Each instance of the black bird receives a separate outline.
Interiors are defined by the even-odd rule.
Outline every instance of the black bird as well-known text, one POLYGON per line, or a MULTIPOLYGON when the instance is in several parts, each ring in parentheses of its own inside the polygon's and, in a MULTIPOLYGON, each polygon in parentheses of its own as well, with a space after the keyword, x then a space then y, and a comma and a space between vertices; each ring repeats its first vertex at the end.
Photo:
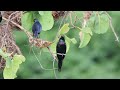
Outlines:
POLYGON ((2 20, 2 16, 0 11, 0 23, 2 20))
POLYGON ((32 27, 33 37, 38 38, 38 36, 40 33, 42 29, 42 25, 40 23, 37 19, 34 19, 34 23, 32 27))
POLYGON ((63 60, 65 57, 65 55, 59 55, 62 54, 66 54, 66 47, 65 38, 62 36, 61 36, 57 44, 56 49, 58 61, 58 70, 60 73, 62 66, 63 60))

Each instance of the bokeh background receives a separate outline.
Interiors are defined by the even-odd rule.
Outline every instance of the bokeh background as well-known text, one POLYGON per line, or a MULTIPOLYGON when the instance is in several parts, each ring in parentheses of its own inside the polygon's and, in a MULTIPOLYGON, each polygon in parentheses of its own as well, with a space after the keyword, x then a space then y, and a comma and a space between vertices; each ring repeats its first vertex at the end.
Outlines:
MULTIPOLYGON (((115 41, 115 37, 111 29, 108 30, 107 33, 99 35, 94 33, 89 44, 86 47, 82 48, 78 48, 79 46, 79 41, 80 43, 78 32, 79 34, 79 31, 74 29, 70 29, 70 30, 67 34, 68 37, 73 38, 75 37, 78 43, 76 44, 72 44, 71 42, 70 48, 64 60, 62 70, 63 71, 59 72, 56 69, 56 74, 59 79, 99 79, 118 78, 116 79, 120 78, 120 43, 119 43, 115 41)), ((35 57, 35 56, 36 55, 41 63, 43 67, 48 68, 52 68, 52 58, 51 54, 40 49, 33 47, 33 49, 35 53, 35 55, 32 53, 34 52, 30 51, 30 46, 28 42, 28 39, 25 34, 21 31, 15 29, 13 32, 13 34, 15 38, 17 44, 20 48, 23 54, 26 58, 26 60, 22 65, 21 63, 20 68, 17 73, 17 79, 55 79, 54 71, 42 70, 38 62, 35 57)), ((40 38, 45 39, 51 41, 55 38, 57 32, 62 18, 61 18, 57 21, 56 21, 52 29, 48 31, 44 32, 44 31, 41 33, 40 38)), ((120 11, 109 11, 110 16, 111 15, 113 23, 113 25, 118 36, 120 37, 120 11)), ((0 77, 2 77, 2 72, 0 72, 0 77)), ((55 63, 55 67, 57 67, 57 63, 55 63)), ((79 21, 77 24, 79 25, 79 21)), ((80 17, 82 15, 81 13, 80 17)), ((70 20, 66 21, 69 22, 69 21, 70 20)))

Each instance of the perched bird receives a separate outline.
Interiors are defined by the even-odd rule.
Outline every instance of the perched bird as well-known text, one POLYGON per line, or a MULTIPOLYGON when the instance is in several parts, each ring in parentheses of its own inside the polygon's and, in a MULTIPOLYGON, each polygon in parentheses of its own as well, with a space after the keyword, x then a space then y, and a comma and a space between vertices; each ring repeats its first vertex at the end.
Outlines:
POLYGON ((33 37, 38 38, 38 36, 40 33, 42 29, 42 25, 40 23, 37 19, 34 19, 34 23, 32 27, 33 37))
POLYGON ((2 15, 0 11, 0 23, 2 20, 2 15))
POLYGON ((62 55, 62 54, 66 54, 66 43, 65 43, 65 38, 62 35, 59 40, 56 47, 57 57, 58 58, 58 71, 61 71, 63 60, 65 58, 65 55, 62 55), (60 54, 61 54, 61 55, 60 54))

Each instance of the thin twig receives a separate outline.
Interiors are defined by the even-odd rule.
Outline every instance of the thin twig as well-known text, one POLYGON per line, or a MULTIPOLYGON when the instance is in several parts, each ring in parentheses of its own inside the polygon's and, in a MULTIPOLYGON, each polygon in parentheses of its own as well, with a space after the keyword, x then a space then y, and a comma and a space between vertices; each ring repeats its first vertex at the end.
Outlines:
POLYGON ((53 60, 53 68, 55 77, 57 80, 57 77, 54 66, 55 62, 55 60, 53 60))
POLYGON ((54 60, 56 60, 58 63, 58 61, 55 56, 52 52, 48 46, 47 48, 51 54, 54 60))
POLYGON ((72 23, 72 16, 71 15, 72 11, 69 13, 71 25, 75 28, 77 26, 73 26, 75 25, 72 23))
POLYGON ((8 31, 8 27, 10 20, 11 16, 19 12, 20 11, 16 11, 12 13, 11 13, 8 18, 6 28, 8 31))
POLYGON ((33 48, 32 51, 39 64, 42 69, 47 70, 53 70, 58 68, 51 69, 47 69, 43 67, 36 55, 34 51, 33 52, 33 48))
POLYGON ((109 17, 109 21, 111 29, 115 36, 116 40, 115 41, 119 42, 119 37, 118 37, 112 24, 112 20, 111 16, 106 12, 108 11, 105 11, 106 15, 109 17))
POLYGON ((11 20, 12 20, 19 16, 20 14, 21 16, 21 12, 15 15, 15 16, 10 19, 11 20))

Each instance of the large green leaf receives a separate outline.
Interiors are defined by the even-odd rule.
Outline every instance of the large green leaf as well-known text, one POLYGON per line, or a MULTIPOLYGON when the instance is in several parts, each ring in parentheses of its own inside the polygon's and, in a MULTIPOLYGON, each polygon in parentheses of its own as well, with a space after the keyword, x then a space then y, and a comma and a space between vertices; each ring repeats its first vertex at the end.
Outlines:
POLYGON ((36 15, 36 16, 40 22, 42 26, 42 30, 45 31, 49 30, 53 27, 54 23, 54 20, 52 15, 52 11, 44 11, 44 15, 38 15, 40 14, 36 15))
POLYGON ((5 67, 4 72, 3 70, 3 75, 4 79, 13 79, 17 77, 16 74, 19 68, 19 65, 23 62, 25 61, 25 57, 21 55, 14 55, 13 59, 10 61, 12 61, 10 67, 5 67))
POLYGON ((23 14, 21 18, 21 22, 23 27, 27 30, 33 31, 31 30, 32 28, 32 26, 34 22, 33 21, 33 16, 32 12, 28 12, 24 14, 23 14))
POLYGON ((101 34, 106 33, 109 28, 109 18, 106 14, 102 14, 101 12, 96 15, 96 13, 95 11, 95 15, 91 16, 92 17, 88 20, 87 24, 88 28, 89 26, 91 30, 98 34, 101 34))
POLYGON ((86 46, 89 42, 91 38, 90 34, 88 33, 80 32, 79 36, 80 34, 80 42, 81 40, 79 48, 82 48, 86 46))
POLYGON ((109 19, 107 15, 103 14, 102 15, 98 15, 95 20, 95 23, 94 28, 95 26, 94 31, 95 33, 100 34, 106 33, 109 28, 109 19))

